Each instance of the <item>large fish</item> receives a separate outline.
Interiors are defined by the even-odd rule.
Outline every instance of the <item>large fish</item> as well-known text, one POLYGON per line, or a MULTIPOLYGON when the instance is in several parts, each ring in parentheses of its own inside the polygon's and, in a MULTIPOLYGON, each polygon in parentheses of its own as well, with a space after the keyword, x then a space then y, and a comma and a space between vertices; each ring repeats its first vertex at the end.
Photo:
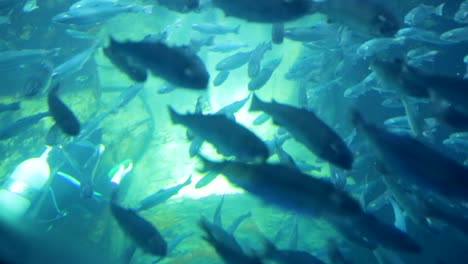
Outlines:
MULTIPOLYGON (((110 58, 113 63, 118 65, 123 65, 125 69, 137 69, 137 72, 143 70, 148 70, 156 76, 162 78, 176 86, 194 89, 206 89, 208 85, 209 75, 203 62, 200 58, 187 47, 171 47, 161 42, 149 42, 145 41, 137 42, 118 42, 111 37, 109 46, 104 49, 105 55, 110 58)), ((145 78, 138 78, 134 79, 131 74, 124 70, 131 78, 137 81, 147 80, 145 78)))
POLYGON ((259 138, 252 132, 246 128, 225 116, 220 114, 211 115, 195 114, 187 114, 183 115, 178 113, 170 107, 168 107, 173 124, 182 124, 192 131, 195 135, 213 144, 219 153, 228 156, 233 156, 240 160, 246 161, 261 162, 265 161, 269 156, 268 149, 261 139, 259 138))
POLYGON ((442 153, 424 144, 410 136, 394 134, 364 120, 359 112, 353 111, 353 123, 364 133, 378 158, 382 162, 393 177, 397 177, 408 183, 422 187, 449 198, 468 201, 468 192, 465 191, 468 186, 468 168, 458 163, 442 153))
POLYGON ((62 100, 57 95, 59 87, 58 82, 51 90, 48 95, 48 106, 50 114, 53 118, 58 126, 62 129, 62 131, 69 135, 76 136, 80 133, 80 123, 76 116, 62 100))
POLYGON ((163 237, 154 225, 149 222, 140 216, 134 211, 130 209, 124 208, 112 202, 111 205, 111 211, 114 217, 119 225, 122 229, 138 246, 146 252, 158 256, 165 256, 167 253, 167 244, 163 237))
POLYGON ((327 125, 312 112, 307 110, 294 107, 278 103, 274 101, 270 103, 264 102, 254 95, 252 101, 250 111, 263 111, 270 115, 276 124, 287 129, 295 139, 303 144, 316 155, 321 158, 328 161, 333 164, 344 169, 349 169, 352 167, 353 157, 351 152, 339 135, 327 125))

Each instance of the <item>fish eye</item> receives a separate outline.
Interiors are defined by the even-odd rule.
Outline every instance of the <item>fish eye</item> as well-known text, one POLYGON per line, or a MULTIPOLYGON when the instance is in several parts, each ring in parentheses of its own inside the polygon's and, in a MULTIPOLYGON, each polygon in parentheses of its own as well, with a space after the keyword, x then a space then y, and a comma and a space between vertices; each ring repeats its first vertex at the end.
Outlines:
POLYGON ((189 68, 185 68, 184 71, 184 75, 189 76, 193 76, 194 74, 193 70, 189 68))

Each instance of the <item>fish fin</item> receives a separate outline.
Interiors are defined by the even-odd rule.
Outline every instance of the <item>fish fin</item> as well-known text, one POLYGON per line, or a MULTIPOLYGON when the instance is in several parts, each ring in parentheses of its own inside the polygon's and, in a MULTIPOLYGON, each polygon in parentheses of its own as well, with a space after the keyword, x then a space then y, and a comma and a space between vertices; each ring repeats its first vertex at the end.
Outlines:
POLYGON ((176 124, 180 123, 181 119, 181 115, 174 110, 171 106, 168 106, 168 109, 172 123, 176 124))
POLYGON ((190 174, 188 178, 184 183, 184 185, 188 185, 192 183, 192 174, 190 174))
POLYGON ((251 105, 249 109, 250 112, 255 111, 263 111, 263 108, 264 102, 259 99, 255 93, 254 94, 253 92, 251 105))
POLYGON ((445 3, 444 3, 440 4, 440 5, 436 7, 435 12, 434 14, 438 16, 443 16, 443 12, 445 5, 445 3))
POLYGON ((152 14, 153 12, 153 5, 146 5, 145 7, 144 5, 141 11, 146 14, 152 14))
POLYGON ((238 34, 240 29, 240 25, 241 27, 240 23, 233 31, 233 33, 238 34))

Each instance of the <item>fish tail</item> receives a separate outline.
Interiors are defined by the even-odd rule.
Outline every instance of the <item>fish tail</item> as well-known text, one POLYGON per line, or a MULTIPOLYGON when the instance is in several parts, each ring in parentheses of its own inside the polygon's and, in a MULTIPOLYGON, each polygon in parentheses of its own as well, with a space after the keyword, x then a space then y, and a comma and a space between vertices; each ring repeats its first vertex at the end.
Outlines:
POLYGON ((186 181, 185 180, 184 185, 188 185, 191 184, 192 180, 192 174, 190 174, 190 175, 186 181))
POLYGON ((224 166, 224 163, 219 163, 211 161, 207 159, 201 155, 198 155, 198 158, 201 160, 203 168, 197 170, 200 172, 217 171, 221 171, 224 166))
POLYGON ((442 16, 443 14, 443 10, 445 6, 445 3, 440 4, 442 5, 437 6, 436 10, 435 8, 435 12, 434 14, 438 16, 442 16))
POLYGON ((252 96, 252 100, 251 105, 249 110, 250 112, 255 111, 263 111, 263 110, 265 103, 259 99, 256 95, 257 94, 253 94, 252 96))
POLYGON ((11 103, 11 109, 14 110, 18 110, 21 108, 21 104, 20 101, 16 101, 18 102, 11 103))
POLYGON ((233 33, 238 34, 240 29, 240 25, 239 25, 235 27, 233 31, 233 33))
POLYGON ((181 123, 181 115, 174 110, 171 106, 168 106, 168 108, 171 120, 173 124, 176 124, 181 123))

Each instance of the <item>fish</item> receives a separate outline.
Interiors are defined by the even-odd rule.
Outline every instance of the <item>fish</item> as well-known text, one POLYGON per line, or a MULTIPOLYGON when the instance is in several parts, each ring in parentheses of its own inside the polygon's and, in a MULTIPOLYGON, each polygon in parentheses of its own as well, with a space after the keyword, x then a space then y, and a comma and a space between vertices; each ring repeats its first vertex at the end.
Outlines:
POLYGON ((70 36, 76 39, 82 39, 87 40, 94 39, 95 37, 95 36, 88 32, 71 29, 66 29, 65 32, 70 36))
POLYGON ((245 43, 241 42, 231 41, 226 41, 224 42, 217 43, 208 49, 208 50, 212 52, 217 52, 226 53, 242 48, 250 46, 250 44, 245 43))
POLYGON ((186 13, 198 10, 200 8, 200 4, 201 0, 157 0, 158 4, 158 5, 163 6, 171 10, 182 13, 186 13))
MULTIPOLYGON (((196 183, 195 188, 197 189, 202 188, 206 186, 212 182, 219 174, 219 172, 215 171, 211 171, 207 173, 196 183)), ((194 156, 197 154, 193 155, 194 156)))
POLYGON ((190 40, 190 47, 194 52, 198 52, 202 47, 208 46, 212 46, 214 42, 214 36, 208 36, 206 37, 192 37, 190 40))
POLYGON ((124 107, 138 95, 144 87, 144 85, 140 84, 134 84, 129 87, 120 93, 119 97, 116 100, 113 104, 110 111, 115 112, 124 107))
POLYGON ((454 15, 454 21, 465 24, 468 24, 468 1, 466 0, 462 2, 461 1, 459 8, 454 15))
POLYGON ((192 24, 192 29, 198 32, 206 34, 217 35, 222 35, 230 33, 237 34, 239 33, 240 25, 230 26, 223 25, 219 24, 205 23, 199 23, 197 24, 192 24))
POLYGON ((387 60, 396 58, 400 58, 405 53, 405 49, 406 39, 402 37, 397 37, 395 38, 375 38, 365 42, 356 50, 357 55, 364 59, 368 59, 372 60, 375 57, 379 57, 379 59, 387 59, 387 60))
POLYGON ((213 6, 222 10, 227 17, 235 17, 246 20, 250 22, 267 23, 275 23, 292 21, 309 14, 312 10, 312 3, 307 0, 291 0, 287 1, 279 0, 262 0, 258 1, 240 0, 234 2, 230 0, 213 0, 212 2, 213 6), (267 12, 264 10, 270 10, 267 12))
POLYGON ((89 48, 75 55, 53 69, 52 76, 55 81, 60 81, 64 79, 81 70, 85 64, 89 61, 96 50, 99 47, 100 43, 96 42, 89 48))
POLYGON ((236 159, 253 162, 264 162, 269 156, 268 150, 264 142, 252 132, 241 125, 221 114, 210 115, 196 114, 187 114, 183 115, 178 113, 170 107, 168 107, 171 119, 174 124, 181 124, 185 126, 199 137, 213 144, 219 153, 228 156, 234 156, 236 159))
POLYGON ((324 23, 318 23, 312 25, 308 27, 289 27, 284 29, 284 37, 291 40, 303 42, 312 42, 329 38, 337 34, 338 27, 334 24, 324 23))
POLYGON ((62 49, 58 48, 48 50, 40 49, 32 49, 14 50, 0 51, 0 69, 2 70, 7 69, 16 68, 21 65, 26 64, 39 63, 47 60, 47 58, 52 57, 58 55, 61 50, 62 49))
POLYGON ((136 5, 128 4, 128 5, 115 2, 108 2, 111 4, 99 5, 93 7, 87 6, 78 8, 74 8, 70 9, 65 12, 55 15, 52 19, 53 22, 59 24, 71 25, 80 26, 89 26, 99 24, 105 22, 110 19, 120 14, 125 13, 141 13, 152 14, 153 5, 145 6, 136 5))
POLYGON ((216 64, 215 69, 218 71, 230 71, 239 68, 244 65, 248 63, 251 57, 252 53, 252 51, 248 52, 238 52, 223 59, 216 64))
POLYGON ((442 16, 445 4, 446 3, 443 3, 438 6, 427 5, 425 4, 420 4, 414 8, 412 9, 405 15, 404 20, 405 24, 415 27, 423 27, 432 16, 442 16))
POLYGON ((347 170, 352 167, 353 159, 353 155, 346 145, 337 133, 335 132, 312 112, 308 110, 298 108, 275 102, 268 103, 262 101, 254 94, 249 111, 261 111, 265 112, 271 116, 274 123, 287 129, 291 135, 305 146, 316 155, 334 165, 347 170))
POLYGON ((258 74, 257 74, 249 81, 248 86, 249 91, 255 91, 262 88, 269 80, 271 77, 273 73, 280 64, 282 60, 282 58, 275 58, 277 59, 272 59, 272 60, 265 63, 265 64, 259 72, 258 74))
POLYGON ((158 94, 167 94, 171 92, 176 90, 177 88, 178 87, 170 83, 167 82, 163 84, 157 91, 158 94))
POLYGON ((182 183, 169 188, 162 189, 152 194, 140 201, 138 206, 134 209, 137 213, 138 212, 150 209, 155 207, 156 206, 165 202, 173 196, 177 194, 182 188, 191 184, 192 180, 191 181, 192 175, 190 175, 186 181, 182 183))
POLYGON ((22 118, 10 124, 6 125, 3 126, 0 130, 0 140, 5 140, 13 137, 17 135, 28 128, 32 126, 45 117, 50 116, 49 112, 42 112, 33 115, 22 118))
POLYGON ((69 8, 69 10, 84 8, 91 8, 108 7, 110 6, 111 7, 119 4, 119 0, 79 0, 71 5, 69 8))
POLYGON ((394 35, 397 37, 404 38, 430 44, 441 45, 449 45, 453 44, 453 42, 441 38, 439 33, 433 31, 412 27, 408 27, 406 28, 402 28, 394 35))
POLYGON ((253 78, 257 76, 259 74, 260 70, 260 65, 264 55, 267 50, 271 50, 272 46, 271 42, 262 42, 264 43, 259 43, 254 50, 253 50, 248 63, 248 74, 249 78, 253 78))
POLYGON ((37 5, 37 0, 28 0, 24 5, 22 10, 27 13, 31 12, 39 8, 38 3, 37 5))
POLYGON ((167 243, 159 231, 153 224, 146 220, 131 209, 125 208, 118 205, 113 202, 111 202, 110 206, 112 214, 120 227, 138 246, 140 248, 147 253, 157 256, 166 256, 168 248, 167 243))
POLYGON ((57 94, 59 89, 59 83, 56 83, 51 90, 48 95, 48 99, 47 101, 50 114, 56 123, 62 130, 65 133, 72 136, 76 136, 80 134, 80 123, 78 119, 75 115, 63 101, 59 98, 57 94))
MULTIPOLYGON (((134 42, 130 41, 124 42, 119 42, 110 37, 110 43, 108 47, 104 48, 105 55, 110 58, 115 65, 124 65, 119 68, 128 74, 127 69, 134 69, 138 72, 143 71, 146 76, 146 69, 156 76, 161 78, 179 87, 199 90, 207 88, 209 80, 209 74, 202 60, 186 46, 176 47, 171 47, 162 42, 134 42)), ((138 78, 134 81, 145 81, 147 78, 138 78)))
POLYGON ((220 170, 223 176, 231 183, 243 189, 264 201, 286 210, 313 216, 325 216, 333 218, 345 215, 352 217, 361 210, 358 203, 351 198, 344 192, 338 190, 330 183, 321 179, 305 174, 296 169, 280 164, 270 164, 266 163, 256 164, 251 164, 234 161, 226 161, 219 162, 211 161, 203 157, 199 156, 203 166, 201 171, 220 170), (337 200, 331 200, 332 195, 337 200))
POLYGON ((206 219, 202 217, 198 223, 199 227, 204 231, 205 235, 203 238, 206 241, 215 249, 218 255, 222 258, 224 263, 234 264, 236 263, 255 264, 259 264, 263 263, 259 257, 255 256, 251 256, 245 253, 241 246, 233 236, 225 231, 223 228, 210 222, 206 219))
POLYGON ((282 44, 285 36, 285 32, 284 23, 274 23, 272 24, 271 39, 272 43, 277 44, 282 44))
POLYGON ((425 189, 441 195, 450 199, 454 199, 464 201, 468 200, 468 195, 465 190, 468 185, 468 169, 454 160, 442 153, 410 136, 394 134, 364 120, 361 114, 356 110, 352 112, 353 119, 353 123, 366 137, 375 154, 392 176, 403 180, 408 183, 425 189))
POLYGON ((441 34, 440 37, 441 40, 448 41, 454 43, 467 42, 468 40, 468 26, 464 27, 463 27, 452 29, 441 34))
POLYGON ((353 30, 362 34, 370 36, 383 37, 392 37, 397 32, 400 27, 400 23, 395 14, 394 14, 380 2, 371 0, 329 0, 316 3, 316 7, 317 11, 326 15, 327 15, 329 20, 338 22, 349 27, 353 30))
POLYGON ((216 76, 213 81, 213 85, 216 87, 221 85, 228 79, 230 72, 228 71, 220 71, 216 76))
POLYGON ((36 96, 48 91, 50 86, 52 82, 53 70, 53 66, 49 61, 44 61, 34 67, 35 71, 31 73, 31 74, 27 79, 22 90, 20 92, 19 96, 29 98, 36 96))
POLYGON ((379 79, 385 88, 392 91, 396 91, 402 94, 417 98, 429 98, 429 93, 426 84, 420 82, 422 77, 419 72, 412 67, 408 66, 403 60, 397 59, 389 61, 384 60, 380 60, 376 58, 371 63, 370 67, 377 75, 379 79))
POLYGON ((269 120, 270 120, 270 116, 268 114, 264 113, 262 113, 253 120, 252 125, 257 126, 261 125, 265 123, 269 120))
POLYGON ((298 263, 319 264, 324 264, 326 263, 315 256, 305 251, 288 249, 279 249, 271 242, 267 240, 265 253, 265 258, 274 261, 275 263, 284 264, 298 263))
POLYGON ((21 108, 21 104, 20 101, 16 101, 18 102, 9 103, 5 104, 6 103, 0 103, 0 112, 15 111, 19 110, 21 108))

